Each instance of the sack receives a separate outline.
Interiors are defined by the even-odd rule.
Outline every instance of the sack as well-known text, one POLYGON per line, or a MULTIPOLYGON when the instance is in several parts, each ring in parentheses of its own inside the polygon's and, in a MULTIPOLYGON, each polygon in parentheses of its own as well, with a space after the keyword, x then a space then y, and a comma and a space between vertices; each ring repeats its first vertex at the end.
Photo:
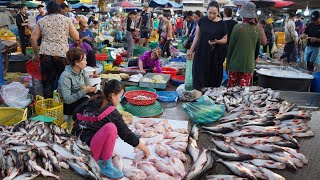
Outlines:
POLYGON ((7 85, 3 85, 1 88, 0 94, 5 103, 10 107, 23 108, 30 104, 31 102, 31 100, 29 96, 29 89, 25 88, 20 82, 13 82, 7 85))
POLYGON ((277 47, 275 42, 273 42, 273 45, 271 51, 270 49, 271 54, 275 54, 277 51, 277 47))
POLYGON ((25 35, 27 36, 31 36, 32 32, 31 31, 28 27, 25 27, 25 35))
POLYGON ((214 102, 212 99, 205 95, 201 97, 195 102, 187 103, 183 103, 182 106, 189 116, 194 124, 198 124, 205 125, 211 124, 218 120, 224 115, 225 111, 225 106, 216 104, 214 102))

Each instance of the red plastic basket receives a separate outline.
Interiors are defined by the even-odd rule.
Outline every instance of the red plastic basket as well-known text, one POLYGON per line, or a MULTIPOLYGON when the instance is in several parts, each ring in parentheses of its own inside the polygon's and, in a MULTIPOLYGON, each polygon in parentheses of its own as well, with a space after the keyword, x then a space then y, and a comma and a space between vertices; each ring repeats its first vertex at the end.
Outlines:
POLYGON ((105 54, 96 54, 96 60, 99 61, 104 61, 108 60, 109 56, 105 54))
POLYGON ((127 101, 131 104, 141 106, 145 106, 149 105, 154 104, 158 97, 159 96, 155 93, 150 91, 140 90, 133 90, 135 91, 130 91, 125 93, 125 97, 127 101), (144 100, 133 99, 138 96, 145 96, 150 98, 152 99, 144 100))
POLYGON ((26 70, 28 74, 32 76, 34 78, 38 80, 41 80, 40 62, 40 59, 39 59, 35 61, 34 62, 31 58, 31 60, 27 61, 25 65, 26 70))
POLYGON ((171 80, 173 84, 178 86, 179 85, 184 83, 185 81, 185 75, 176 75, 178 76, 173 76, 172 75, 171 80))
MULTIPOLYGON (((163 75, 164 74, 169 74, 172 76, 170 77, 175 76, 177 75, 175 74, 177 74, 179 70, 175 68, 167 67, 161 67, 163 75)), ((157 73, 157 69, 152 70, 155 72, 153 73, 157 73)))

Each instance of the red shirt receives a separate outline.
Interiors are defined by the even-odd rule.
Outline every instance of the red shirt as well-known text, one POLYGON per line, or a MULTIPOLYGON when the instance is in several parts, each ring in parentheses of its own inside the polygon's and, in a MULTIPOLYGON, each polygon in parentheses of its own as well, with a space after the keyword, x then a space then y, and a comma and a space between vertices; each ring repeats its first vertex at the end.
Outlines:
POLYGON ((178 17, 176 20, 176 28, 182 28, 183 27, 183 23, 182 18, 178 17))

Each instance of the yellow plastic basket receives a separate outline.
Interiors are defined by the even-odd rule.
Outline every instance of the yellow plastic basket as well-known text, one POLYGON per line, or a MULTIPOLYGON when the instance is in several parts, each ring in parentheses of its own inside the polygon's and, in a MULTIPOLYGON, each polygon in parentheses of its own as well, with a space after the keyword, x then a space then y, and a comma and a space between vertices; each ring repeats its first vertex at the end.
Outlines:
POLYGON ((27 120, 27 108, 25 109, 14 108, 8 107, 0 107, 0 125, 3 126, 10 126, 19 123, 19 122, 27 120))
POLYGON ((57 118, 57 119, 53 121, 53 123, 59 126, 63 124, 64 123, 63 104, 58 93, 56 93, 59 102, 58 102, 52 98, 45 99, 41 96, 37 95, 36 97, 36 101, 35 110, 37 115, 43 115, 52 117, 57 118))

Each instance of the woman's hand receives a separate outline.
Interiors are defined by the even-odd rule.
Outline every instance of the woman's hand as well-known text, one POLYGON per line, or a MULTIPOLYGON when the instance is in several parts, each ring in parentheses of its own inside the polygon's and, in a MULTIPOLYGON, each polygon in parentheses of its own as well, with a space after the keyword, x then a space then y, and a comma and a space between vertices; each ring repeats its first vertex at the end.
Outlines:
POLYGON ((32 59, 33 61, 37 61, 40 57, 39 58, 39 54, 35 53, 37 54, 34 54, 32 59))
POLYGON ((144 143, 140 142, 138 146, 137 147, 138 149, 144 152, 145 156, 145 158, 148 158, 150 156, 150 152, 148 148, 144 143))
POLYGON ((98 87, 85 86, 84 89, 86 93, 90 93, 94 92, 97 88, 98 87))
POLYGON ((213 45, 217 44, 217 40, 209 40, 208 43, 209 45, 213 45))
POLYGON ((193 52, 191 51, 189 51, 186 56, 187 60, 193 60, 193 52))

